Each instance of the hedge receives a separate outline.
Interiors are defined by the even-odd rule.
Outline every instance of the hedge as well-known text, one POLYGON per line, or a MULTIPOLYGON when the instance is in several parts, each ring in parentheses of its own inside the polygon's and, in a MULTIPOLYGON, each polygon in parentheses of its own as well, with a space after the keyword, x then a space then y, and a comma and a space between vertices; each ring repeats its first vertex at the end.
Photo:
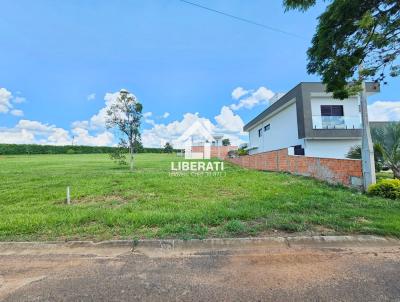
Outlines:
MULTIPOLYGON (((0 144, 0 155, 12 155, 35 154, 78 154, 111 153, 117 147, 95 146, 72 146, 70 145, 64 146, 44 145, 28 144, 0 144)), ((165 153, 164 148, 144 148, 139 151, 139 153, 165 153)), ((174 150, 175 152, 179 150, 174 150)))

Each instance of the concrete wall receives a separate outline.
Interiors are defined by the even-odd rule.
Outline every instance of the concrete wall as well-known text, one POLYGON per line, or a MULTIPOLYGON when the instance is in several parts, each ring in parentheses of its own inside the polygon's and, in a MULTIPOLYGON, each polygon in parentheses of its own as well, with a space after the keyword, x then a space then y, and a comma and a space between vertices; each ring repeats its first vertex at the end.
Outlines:
POLYGON ((304 144, 305 154, 306 156, 315 157, 334 158, 341 159, 345 159, 347 154, 351 147, 353 147, 357 145, 361 145, 361 139, 306 139, 304 144))
POLYGON ((281 171, 288 172, 299 175, 309 176, 332 183, 342 184, 342 185, 361 189, 362 183, 362 173, 361 160, 339 159, 312 157, 288 155, 288 149, 281 149, 274 151, 261 153, 253 155, 243 156, 236 158, 226 158, 226 160, 232 163, 237 164, 243 167, 252 169, 272 171, 281 171))
POLYGON ((275 150, 282 148, 286 148, 291 146, 303 144, 303 140, 298 138, 297 112, 296 107, 296 103, 293 103, 286 107, 285 107, 280 111, 268 118, 255 125, 249 132, 249 148, 257 147, 257 149, 253 150, 251 154, 275 150), (264 127, 269 124, 271 128, 267 131, 264 131, 264 127), (262 128, 262 134, 260 138, 257 131, 262 128))

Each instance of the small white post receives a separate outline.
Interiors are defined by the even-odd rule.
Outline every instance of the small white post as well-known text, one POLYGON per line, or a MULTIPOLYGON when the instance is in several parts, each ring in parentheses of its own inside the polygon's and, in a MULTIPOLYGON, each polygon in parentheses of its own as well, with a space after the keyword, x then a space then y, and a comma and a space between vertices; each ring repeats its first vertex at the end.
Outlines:
POLYGON ((69 206, 70 202, 70 188, 68 185, 67 190, 67 203, 69 206))

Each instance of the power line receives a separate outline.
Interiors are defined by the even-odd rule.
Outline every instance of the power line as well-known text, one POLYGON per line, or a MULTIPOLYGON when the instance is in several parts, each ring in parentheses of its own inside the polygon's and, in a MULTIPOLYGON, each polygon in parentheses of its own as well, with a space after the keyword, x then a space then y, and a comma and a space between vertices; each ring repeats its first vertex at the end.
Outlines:
POLYGON ((177 0, 184 3, 206 10, 219 14, 244 22, 264 28, 273 31, 288 35, 294 37, 304 39, 304 37, 299 36, 299 35, 282 30, 278 28, 276 28, 248 19, 240 17, 221 11, 208 7, 192 2, 185 0, 177 0))

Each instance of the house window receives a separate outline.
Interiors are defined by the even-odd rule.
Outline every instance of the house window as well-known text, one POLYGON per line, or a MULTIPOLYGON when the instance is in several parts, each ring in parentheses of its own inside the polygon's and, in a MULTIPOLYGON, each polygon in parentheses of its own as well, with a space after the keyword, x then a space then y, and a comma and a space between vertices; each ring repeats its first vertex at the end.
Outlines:
POLYGON ((266 124, 268 125, 264 126, 264 131, 266 131, 270 130, 270 124, 266 124))
POLYGON ((341 105, 321 105, 321 116, 344 116, 343 106, 341 105))
POLYGON ((322 128, 331 129, 339 129, 343 128, 343 130, 346 126, 345 123, 343 106, 341 105, 321 105, 321 114, 322 128))
POLYGON ((258 130, 258 136, 261 137, 262 135, 262 128, 258 130))

